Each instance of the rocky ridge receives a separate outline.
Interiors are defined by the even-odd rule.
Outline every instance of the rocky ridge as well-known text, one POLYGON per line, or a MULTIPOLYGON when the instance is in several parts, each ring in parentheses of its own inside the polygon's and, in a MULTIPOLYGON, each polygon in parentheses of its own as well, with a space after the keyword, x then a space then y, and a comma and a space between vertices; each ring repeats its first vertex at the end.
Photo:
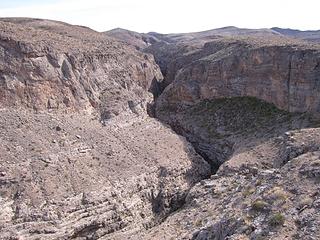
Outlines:
POLYGON ((155 37, 150 35, 151 34, 146 34, 135 32, 129 30, 118 28, 117 28, 105 32, 106 35, 114 38, 135 47, 139 50, 141 50, 159 41, 160 40, 155 37))
POLYGON ((303 31, 292 29, 284 29, 275 27, 271 29, 281 34, 292 37, 297 39, 301 39, 306 40, 311 42, 315 42, 319 43, 320 41, 320 31, 318 30, 310 31, 303 31))

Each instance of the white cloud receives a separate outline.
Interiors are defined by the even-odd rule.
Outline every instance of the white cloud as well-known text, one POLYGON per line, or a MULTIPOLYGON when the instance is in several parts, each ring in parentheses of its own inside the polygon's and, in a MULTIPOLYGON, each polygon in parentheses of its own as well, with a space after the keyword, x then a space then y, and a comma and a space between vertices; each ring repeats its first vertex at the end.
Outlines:
POLYGON ((5 17, 30 17, 60 20, 74 24, 84 25, 100 31, 107 30, 113 28, 120 27, 142 32, 154 31, 167 33, 170 32, 184 32, 197 31, 232 25, 240 27, 257 28, 278 26, 302 29, 320 29, 320 15, 317 13, 320 8, 320 4, 318 0, 270 0, 266 1, 250 0, 222 0, 218 1, 214 0, 143 0, 118 0, 114 1, 104 0, 61 0, 55 3, 45 4, 30 6, 23 6, 14 8, 0 9, 0 16, 5 17))

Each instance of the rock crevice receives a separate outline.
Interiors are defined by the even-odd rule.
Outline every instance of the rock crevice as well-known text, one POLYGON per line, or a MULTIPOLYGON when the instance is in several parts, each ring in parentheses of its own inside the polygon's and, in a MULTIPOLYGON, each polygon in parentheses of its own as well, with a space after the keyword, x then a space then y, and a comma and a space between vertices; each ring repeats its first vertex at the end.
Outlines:
POLYGON ((292 67, 292 57, 294 56, 290 55, 289 57, 288 70, 287 88, 288 94, 288 101, 287 99, 288 104, 287 111, 289 111, 290 113, 291 97, 291 83, 292 85, 291 81, 292 67))

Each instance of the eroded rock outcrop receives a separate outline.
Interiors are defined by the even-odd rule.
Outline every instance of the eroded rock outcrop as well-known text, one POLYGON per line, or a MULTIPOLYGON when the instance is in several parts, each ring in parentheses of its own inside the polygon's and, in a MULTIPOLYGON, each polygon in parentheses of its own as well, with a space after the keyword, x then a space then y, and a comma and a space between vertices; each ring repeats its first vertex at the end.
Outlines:
POLYGON ((112 239, 119 234, 137 229, 147 229, 161 222, 168 214, 181 206, 190 187, 200 180, 209 176, 210 170, 209 165, 196 153, 190 144, 154 119, 146 117, 134 117, 110 120, 106 126, 102 126, 99 121, 87 115, 75 114, 66 115, 49 113, 34 114, 27 111, 18 111, 12 110, 1 110, 0 124, 1 128, 0 139, 0 195, 0 227, 2 239, 22 238, 27 239, 80 239, 84 237, 95 239, 105 235, 112 239))

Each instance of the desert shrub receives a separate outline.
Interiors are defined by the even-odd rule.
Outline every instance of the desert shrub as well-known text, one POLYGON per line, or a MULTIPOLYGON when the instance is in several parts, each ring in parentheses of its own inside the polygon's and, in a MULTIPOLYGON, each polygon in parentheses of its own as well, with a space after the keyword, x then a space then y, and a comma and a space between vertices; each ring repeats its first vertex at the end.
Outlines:
POLYGON ((269 220, 269 224, 272 226, 276 227, 278 226, 282 226, 284 224, 285 220, 285 218, 283 214, 279 213, 274 213, 276 214, 273 214, 269 220))
POLYGON ((283 189, 279 187, 273 187, 275 188, 271 189, 269 193, 271 197, 275 200, 280 200, 285 201, 288 197, 288 193, 283 189))
POLYGON ((201 219, 197 219, 195 222, 195 226, 198 227, 202 226, 202 220, 201 219))
POLYGON ((253 209, 251 210, 258 211, 262 211, 267 210, 269 204, 266 202, 262 200, 257 200, 253 202, 251 208, 253 209))
POLYGON ((301 199, 298 205, 298 206, 300 209, 306 206, 311 206, 313 202, 313 199, 308 196, 305 196, 305 197, 301 199))
POLYGON ((246 187, 242 193, 243 196, 246 197, 253 194, 255 191, 256 190, 252 187, 247 187, 247 189, 246 187))

